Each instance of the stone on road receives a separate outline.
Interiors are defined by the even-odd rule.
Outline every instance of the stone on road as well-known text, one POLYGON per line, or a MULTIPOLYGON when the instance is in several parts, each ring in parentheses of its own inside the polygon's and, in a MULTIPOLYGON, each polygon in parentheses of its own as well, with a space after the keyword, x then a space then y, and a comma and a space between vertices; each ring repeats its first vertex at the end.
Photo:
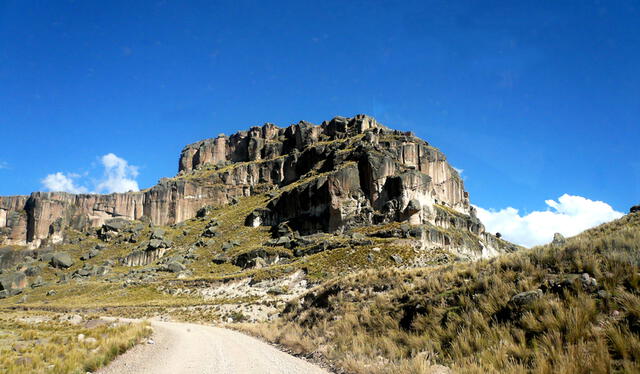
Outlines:
POLYGON ((151 321, 154 331, 153 338, 154 344, 140 344, 118 357, 106 367, 97 372, 101 374, 144 374, 148 373, 159 374, 278 374, 327 374, 328 372, 308 362, 285 353, 255 338, 227 329, 210 326, 182 323, 151 321))

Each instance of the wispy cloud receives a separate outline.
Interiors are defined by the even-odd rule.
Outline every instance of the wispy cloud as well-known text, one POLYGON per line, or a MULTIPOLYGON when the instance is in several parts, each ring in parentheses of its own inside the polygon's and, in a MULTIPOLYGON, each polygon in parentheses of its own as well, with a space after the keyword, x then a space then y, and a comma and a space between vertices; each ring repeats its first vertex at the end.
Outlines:
POLYGON ((0 169, 7 169, 9 168, 9 164, 5 161, 0 161, 0 169))
POLYGON ((621 217, 623 213, 616 211, 607 203, 600 201, 595 201, 579 196, 564 194, 556 200, 545 200, 548 209, 541 211, 535 211, 521 216, 517 208, 509 207, 498 210, 477 208, 477 215, 484 224, 489 232, 500 232, 505 239, 528 247, 547 243, 551 241, 554 233, 558 232, 566 236, 573 236, 584 230, 605 222, 621 217))
POLYGON ((91 184, 88 173, 82 175, 71 173, 58 172, 48 175, 41 181, 44 188, 49 191, 55 191, 75 193, 108 193, 134 191, 139 191, 138 182, 134 179, 139 175, 138 167, 131 165, 124 159, 112 153, 101 156, 100 161, 103 171, 102 175, 91 184), (91 189, 86 185, 93 184, 95 188, 91 189))

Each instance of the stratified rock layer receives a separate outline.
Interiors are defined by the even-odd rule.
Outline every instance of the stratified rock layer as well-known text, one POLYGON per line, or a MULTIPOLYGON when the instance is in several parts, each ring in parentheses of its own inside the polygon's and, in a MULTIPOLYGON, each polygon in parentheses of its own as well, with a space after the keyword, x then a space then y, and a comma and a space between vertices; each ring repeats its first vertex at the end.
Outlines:
POLYGON ((389 129, 367 116, 359 115, 352 118, 337 117, 318 126, 303 121, 285 128, 270 124, 237 133, 228 137, 222 135, 186 146, 181 152, 177 177, 162 179, 156 186, 143 191, 105 195, 34 192, 29 196, 0 197, 0 239, 6 244, 28 244, 33 247, 61 241, 66 227, 82 230, 102 225, 106 220, 118 217, 130 220, 146 217, 155 225, 173 224, 195 217, 198 210, 207 205, 219 206, 229 204, 234 198, 271 191, 273 197, 265 207, 252 213, 246 220, 249 225, 274 225, 285 223, 301 233, 334 232, 357 226, 403 221, 413 224, 430 224, 446 227, 452 224, 451 217, 459 213, 465 222, 454 223, 477 235, 483 234, 484 228, 475 216, 461 179, 440 151, 412 134, 389 129), (438 213, 437 206, 451 210, 454 214, 444 217, 438 213))

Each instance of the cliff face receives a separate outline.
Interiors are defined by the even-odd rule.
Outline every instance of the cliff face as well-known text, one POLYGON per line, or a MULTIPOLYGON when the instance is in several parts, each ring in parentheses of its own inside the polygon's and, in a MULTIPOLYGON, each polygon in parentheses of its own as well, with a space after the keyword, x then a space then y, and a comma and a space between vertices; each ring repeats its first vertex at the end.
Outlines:
POLYGON ((28 196, 0 197, 0 230, 0 234, 4 233, 4 244, 25 245, 36 247, 46 244, 54 244, 61 241, 64 229, 70 227, 79 230, 100 226, 108 219, 119 217, 132 220, 147 217, 156 225, 167 225, 183 221, 195 216, 196 211, 205 205, 227 203, 229 198, 243 194, 243 190, 231 189, 227 190, 221 186, 202 185, 191 181, 164 179, 156 186, 144 191, 104 195, 92 194, 73 194, 62 192, 35 192, 28 196))
POLYGON ((461 179, 440 151, 411 134, 388 129, 369 117, 360 115, 352 118, 337 117, 318 126, 303 122, 283 128, 270 124, 237 133, 228 137, 222 135, 186 146, 181 152, 178 176, 161 180, 158 185, 144 191, 105 195, 34 192, 29 196, 0 197, 0 239, 6 244, 25 244, 35 247, 62 240, 64 229, 68 227, 83 230, 101 225, 109 218, 140 219, 145 216, 155 225, 169 225, 194 217, 198 209, 206 205, 218 206, 228 204, 235 198, 270 191, 272 197, 266 206, 253 212, 247 219, 247 225, 277 225, 283 223, 302 233, 333 232, 357 226, 403 221, 413 224, 432 224, 444 227, 450 224, 450 219, 438 214, 436 206, 443 206, 467 220, 465 229, 480 236, 485 229, 476 218, 461 179))

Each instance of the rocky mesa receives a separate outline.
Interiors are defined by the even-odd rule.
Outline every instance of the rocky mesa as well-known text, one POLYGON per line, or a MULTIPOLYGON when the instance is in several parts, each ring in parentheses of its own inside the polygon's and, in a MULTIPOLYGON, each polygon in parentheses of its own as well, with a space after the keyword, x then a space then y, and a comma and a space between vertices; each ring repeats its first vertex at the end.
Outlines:
POLYGON ((25 245, 35 248, 62 242, 67 228, 83 231, 96 229, 112 219, 146 220, 155 225, 171 225, 193 218, 198 210, 206 206, 218 207, 232 203, 239 198, 260 194, 269 196, 268 203, 247 215, 245 224, 249 226, 267 225, 282 233, 290 231, 305 235, 322 232, 341 233, 355 227, 382 225, 373 236, 413 238, 424 246, 456 247, 457 251, 473 258, 486 257, 508 249, 504 242, 485 232, 472 207, 460 176, 448 163, 443 153, 412 133, 392 130, 365 114, 349 118, 337 117, 318 125, 302 121, 282 129, 270 123, 228 136, 223 135, 188 145, 181 151, 178 174, 172 178, 163 178, 157 185, 142 191, 104 195, 55 192, 35 192, 28 196, 0 197, 0 242, 5 245, 25 245), (388 226, 395 222, 406 224, 398 226, 388 226))

